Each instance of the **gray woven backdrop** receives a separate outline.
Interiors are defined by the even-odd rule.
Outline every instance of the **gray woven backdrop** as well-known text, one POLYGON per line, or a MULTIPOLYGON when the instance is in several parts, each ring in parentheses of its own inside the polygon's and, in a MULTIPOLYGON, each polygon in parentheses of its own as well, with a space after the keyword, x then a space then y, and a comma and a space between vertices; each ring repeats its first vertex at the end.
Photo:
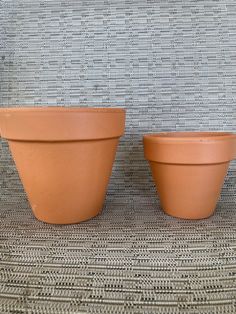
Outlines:
POLYGON ((32 215, 5 141, 1 143, 0 170, 1 203, 0 296, 1 313, 102 313, 235 313, 235 295, 236 253, 235 229, 236 163, 232 163, 223 189, 222 196, 215 216, 203 222, 185 222, 166 217, 160 210, 148 167, 143 157, 142 134, 149 132, 181 130, 215 130, 236 131, 236 2, 232 0, 145 0, 69 0, 20 0, 0 0, 0 107, 46 105, 113 107, 125 107, 127 111, 126 134, 121 140, 109 188, 107 201, 102 215, 92 221, 75 226, 60 227, 46 225, 36 221, 32 215))

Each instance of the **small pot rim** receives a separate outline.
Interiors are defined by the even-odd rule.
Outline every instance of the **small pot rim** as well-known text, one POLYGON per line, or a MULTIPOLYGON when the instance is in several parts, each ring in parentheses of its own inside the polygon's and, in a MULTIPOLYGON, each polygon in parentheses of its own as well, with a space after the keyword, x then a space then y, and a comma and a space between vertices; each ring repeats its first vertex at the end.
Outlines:
POLYGON ((236 134, 232 133, 233 132, 215 131, 204 131, 200 132, 196 131, 196 132, 192 131, 182 132, 174 131, 175 132, 170 132, 152 133, 143 135, 144 139, 150 140, 154 142, 187 142, 185 143, 194 142, 200 142, 219 141, 231 139, 236 138, 236 134))
POLYGON ((145 156, 147 160, 164 163, 175 164, 211 164, 227 162, 235 158, 236 156, 236 134, 229 132, 164 132, 162 133, 146 134, 143 138, 145 156))

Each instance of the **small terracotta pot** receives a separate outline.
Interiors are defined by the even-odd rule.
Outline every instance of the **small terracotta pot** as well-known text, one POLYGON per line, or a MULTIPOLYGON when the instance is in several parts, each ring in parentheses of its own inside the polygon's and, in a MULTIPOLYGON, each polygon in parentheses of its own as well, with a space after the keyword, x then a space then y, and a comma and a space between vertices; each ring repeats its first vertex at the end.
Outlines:
POLYGON ((152 173, 163 210, 169 215, 176 217, 188 219, 200 219, 208 217, 212 215, 216 206, 224 179, 227 173, 229 162, 236 157, 236 135, 231 133, 215 132, 175 132, 171 133, 164 133, 144 135, 144 150, 146 159, 149 160, 152 173))
POLYGON ((119 138, 124 133, 125 119, 125 109, 111 108, 42 107, 26 108, 12 108, 0 109, 0 135, 8 140, 10 149, 34 214, 38 219, 48 223, 65 224, 77 223, 91 218, 97 215, 102 209, 119 138))

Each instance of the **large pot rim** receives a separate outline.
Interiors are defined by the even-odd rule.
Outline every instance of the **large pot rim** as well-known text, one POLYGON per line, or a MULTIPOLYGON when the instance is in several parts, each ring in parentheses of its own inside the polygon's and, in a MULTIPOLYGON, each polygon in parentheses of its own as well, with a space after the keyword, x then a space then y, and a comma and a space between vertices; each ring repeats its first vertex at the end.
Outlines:
POLYGON ((9 140, 22 141, 67 141, 90 140, 117 138, 123 135, 125 126, 125 109, 121 108, 93 107, 61 107, 57 106, 49 107, 43 107, 22 107, 0 108, 0 136, 9 140))
POLYGON ((69 107, 63 106, 34 106, 36 107, 31 106, 27 106, 25 107, 4 107, 0 108, 0 114, 3 113, 16 113, 18 114, 28 112, 33 113, 37 113, 41 112, 45 113, 50 112, 54 113, 56 112, 67 113, 65 112, 72 113, 70 112, 87 113, 118 113, 125 112, 125 108, 105 107, 89 107, 73 106, 69 107))
POLYGON ((236 134, 229 132, 165 132, 161 133, 146 134, 143 138, 145 156, 147 160, 156 162, 174 164, 212 164, 228 162, 236 157, 236 134))

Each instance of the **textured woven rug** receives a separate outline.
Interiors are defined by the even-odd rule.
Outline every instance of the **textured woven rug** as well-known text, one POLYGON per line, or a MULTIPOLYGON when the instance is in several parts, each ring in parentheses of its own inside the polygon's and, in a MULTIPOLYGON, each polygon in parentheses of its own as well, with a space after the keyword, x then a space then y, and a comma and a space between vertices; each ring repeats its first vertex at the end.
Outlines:
POLYGON ((130 197, 108 198, 102 214, 94 219, 77 225, 58 226, 45 224, 35 219, 24 196, 11 198, 2 196, 0 204, 1 225, 0 240, 0 313, 99 313, 103 314, 124 313, 140 314, 149 313, 236 313, 236 204, 232 202, 220 202, 215 215, 206 220, 196 221, 188 221, 180 220, 164 215, 155 198, 139 197, 130 197))

